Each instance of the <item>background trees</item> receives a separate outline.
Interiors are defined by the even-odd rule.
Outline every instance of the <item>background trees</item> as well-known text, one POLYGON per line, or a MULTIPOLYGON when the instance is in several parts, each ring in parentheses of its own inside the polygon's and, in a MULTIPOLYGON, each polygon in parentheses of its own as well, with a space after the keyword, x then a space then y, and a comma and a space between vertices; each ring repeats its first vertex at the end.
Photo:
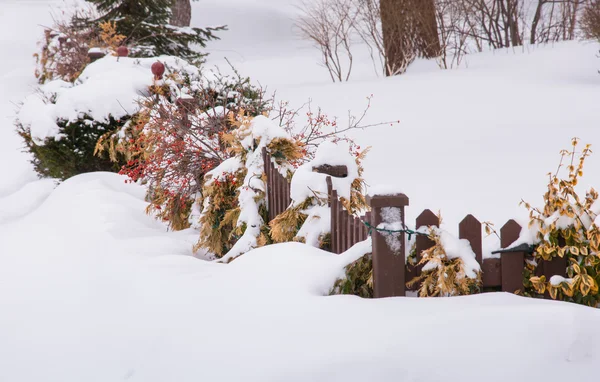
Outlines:
POLYGON ((133 47, 132 51, 133 55, 141 56, 172 55, 189 60, 197 60, 202 58, 202 54, 193 48, 193 45, 205 46, 206 42, 217 38, 214 32, 225 29, 224 27, 210 28, 197 28, 183 27, 188 25, 191 17, 189 0, 128 0, 87 0, 95 5, 101 16, 95 19, 89 19, 80 20, 86 25, 92 23, 96 24, 102 21, 116 21, 117 33, 127 36, 125 43, 133 47), (177 25, 169 25, 171 20, 177 25))
POLYGON ((354 55, 353 51, 355 43, 363 43, 367 46, 377 70, 387 76, 402 74, 417 57, 437 58, 441 68, 450 68, 460 64, 465 54, 491 49, 496 49, 574 39, 582 35, 581 28, 589 38, 598 17, 600 7, 597 0, 318 0, 304 3, 302 16, 298 19, 297 24, 303 36, 314 43, 323 52, 323 65, 329 69, 333 81, 343 81, 350 77, 354 55))

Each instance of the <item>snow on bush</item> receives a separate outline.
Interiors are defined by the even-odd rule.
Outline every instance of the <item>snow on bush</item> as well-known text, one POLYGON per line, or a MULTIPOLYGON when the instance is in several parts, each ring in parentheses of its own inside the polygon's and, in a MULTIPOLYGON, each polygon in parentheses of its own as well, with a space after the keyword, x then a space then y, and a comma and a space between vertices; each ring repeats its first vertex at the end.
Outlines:
POLYGON ((573 137, 571 150, 561 150, 561 160, 557 171, 550 176, 547 191, 544 196, 544 208, 533 208, 529 203, 523 202, 530 213, 530 230, 535 243, 534 261, 527 262, 525 273, 525 295, 543 294, 547 291, 553 299, 560 299, 596 307, 600 305, 600 227, 598 219, 600 212, 600 204, 598 192, 592 188, 583 195, 578 194, 576 187, 583 174, 584 162, 591 153, 591 146, 587 144, 579 153, 576 149, 580 141, 573 137), (544 261, 551 261, 557 258, 566 258, 566 278, 561 275, 551 275, 547 281, 546 276, 536 276, 538 266, 544 261), (567 177, 561 177, 562 167, 566 167, 567 177), (576 153, 580 154, 578 160, 576 153))
MULTIPOLYGON (((409 286, 419 283, 418 291, 420 297, 468 295, 480 292, 482 279, 481 268, 472 249, 468 240, 460 239, 437 227, 433 226, 427 228, 419 227, 418 232, 422 233, 427 232, 429 239, 435 244, 420 254, 421 258, 418 264, 423 266, 421 275, 408 282, 409 286)), ((440 225, 442 220, 440 216, 440 225)))
MULTIPOLYGON (((118 171, 123 162, 123 156, 114 154, 111 159, 106 155, 95 156, 96 143, 102 136, 116 132, 128 124, 140 109, 140 100, 151 95, 150 87, 153 83, 150 67, 157 60, 152 58, 142 59, 107 56, 87 66, 74 82, 59 80, 50 81, 40 86, 36 92, 25 99, 17 115, 16 124, 19 132, 33 156, 34 166, 40 175, 64 179, 80 173, 92 171, 118 171)), ((197 70, 178 58, 164 56, 159 59, 180 70, 197 70)))
POLYGON ((228 150, 233 156, 226 160, 213 170, 207 173, 202 191, 203 200, 200 202, 203 207, 200 218, 200 239, 196 247, 197 250, 203 250, 212 257, 221 258, 221 261, 228 262, 256 247, 270 243, 266 205, 266 178, 264 172, 265 165, 262 153, 265 149, 274 159, 274 166, 283 174, 289 174, 293 168, 291 164, 302 156, 302 146, 291 138, 285 130, 264 116, 256 117, 243 117, 241 121, 235 123, 237 128, 222 138, 227 142, 228 150))

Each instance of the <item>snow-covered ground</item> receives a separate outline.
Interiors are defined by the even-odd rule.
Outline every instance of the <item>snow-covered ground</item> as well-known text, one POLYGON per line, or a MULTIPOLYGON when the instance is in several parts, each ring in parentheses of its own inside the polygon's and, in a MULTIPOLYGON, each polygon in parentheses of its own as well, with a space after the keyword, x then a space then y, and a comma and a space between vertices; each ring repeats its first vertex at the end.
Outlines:
MULTIPOLYGON (((467 381, 596 380, 600 354, 600 311, 571 304, 527 299, 505 294, 490 294, 461 298, 364 300, 348 296, 322 297, 344 266, 361 248, 338 257, 298 244, 277 245, 254 251, 227 265, 207 262, 191 257, 191 246, 197 238, 194 231, 173 233, 144 214, 143 189, 113 174, 87 174, 68 180, 56 188, 52 180, 37 180, 11 124, 16 104, 34 89, 32 55, 43 24, 50 24, 49 6, 60 1, 0 0, 0 145, 0 381, 144 381, 467 381)), ((517 204, 522 197, 538 203, 544 190, 546 173, 556 168, 558 150, 567 146, 572 135, 598 146, 598 101, 600 94, 598 44, 576 42, 468 57, 468 68, 443 72, 421 62, 404 77, 380 80, 367 70, 371 63, 362 62, 352 83, 331 85, 314 49, 294 36, 291 19, 296 11, 291 0, 203 0, 194 4, 195 22, 204 25, 230 24, 230 32, 222 33, 223 40, 210 46, 212 63, 221 63, 225 55, 243 71, 297 105, 310 98, 331 114, 345 116, 349 108, 360 113, 368 95, 375 94, 368 121, 401 120, 400 124, 356 133, 359 144, 374 146, 365 167, 369 184, 401 187, 412 200, 407 217, 413 218, 424 208, 441 209, 450 229, 467 213, 502 224, 507 218, 524 214, 517 204)), ((583 185, 600 185, 600 157, 591 156, 583 185)))

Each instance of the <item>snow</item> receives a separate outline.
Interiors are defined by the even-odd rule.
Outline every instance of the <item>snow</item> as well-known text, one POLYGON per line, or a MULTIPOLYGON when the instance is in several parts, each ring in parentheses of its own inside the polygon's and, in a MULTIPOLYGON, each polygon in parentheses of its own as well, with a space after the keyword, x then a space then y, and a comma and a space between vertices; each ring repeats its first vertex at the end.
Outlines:
MULTIPOLYGON (((576 375, 581 382, 596 381, 600 354, 600 311, 572 304, 526 298, 500 293, 451 298, 397 298, 365 300, 351 296, 323 296, 347 264, 368 252, 370 240, 358 244, 342 255, 334 255, 295 242, 253 250, 228 265, 195 259, 190 251, 197 238, 197 231, 168 232, 165 225, 145 215, 144 189, 113 174, 97 173, 74 177, 55 188, 54 181, 37 180, 12 126, 16 105, 35 90, 33 44, 42 34, 40 26, 52 23, 47 7, 59 1, 3 0, 0 21, 0 51, 8 52, 0 63, 0 301, 0 381, 22 382, 45 381, 290 381, 482 381, 567 380, 576 375)), ((527 214, 518 205, 519 200, 541 201, 547 173, 555 168, 558 150, 568 145, 570 136, 598 145, 597 104, 600 94, 598 44, 575 42, 467 56, 468 68, 451 71, 432 71, 429 67, 413 68, 402 78, 377 79, 362 68, 349 84, 327 84, 327 74, 317 65, 318 53, 294 36, 291 26, 295 11, 292 0, 228 0, 207 0, 193 3, 195 22, 206 25, 231 24, 221 41, 209 44, 211 64, 229 55, 238 68, 298 105, 310 97, 327 111, 344 117, 349 109, 360 111, 366 95, 375 94, 369 121, 401 119, 400 125, 355 132, 359 145, 373 147, 365 163, 368 184, 390 184, 408 194, 412 205, 406 210, 408 223, 425 208, 442 209, 450 233, 468 212, 497 223, 498 228, 509 218, 527 214)), ((599 185, 600 161, 592 155, 581 186, 599 185)), ((451 243, 461 255, 466 249, 459 243, 451 243)))
MULTIPOLYGON (((402 209, 397 207, 385 207, 381 209, 381 216, 382 222, 376 227, 379 229, 393 231, 399 231, 405 228, 403 222, 402 209)), ((400 233, 396 232, 382 232, 385 238, 386 243, 391 250, 395 253, 399 252, 401 248, 400 233)))
POLYGON ((596 329, 600 311, 570 304, 528 299, 506 294, 491 294, 460 298, 365 300, 349 296, 322 297, 345 266, 368 251, 369 242, 361 243, 339 257, 295 242, 255 250, 226 265, 202 261, 191 257, 190 245, 197 237, 190 232, 166 232, 163 225, 144 214, 144 189, 113 174, 98 173, 75 177, 61 184, 41 207, 17 222, 0 227, 1 280, 0 303, 4 308, 0 321, 1 380, 20 381, 52 380, 69 381, 93 380, 112 381, 127 379, 149 382, 169 380, 262 381, 361 381, 376 376, 381 381, 424 380, 502 381, 535 378, 562 380, 577 370, 582 381, 593 381, 600 355, 600 336, 596 329), (470 368, 455 367, 457 359, 449 354, 469 354, 470 368), (451 326, 432 332, 432 328, 440 325, 440 317, 451 326), (485 349, 493 342, 493 352, 472 352, 473 348, 485 349), (544 326, 522 324, 526 322, 544 322, 544 326), (81 225, 81 216, 93 217, 81 225), (430 346, 434 337, 438 346, 430 346))
POLYGON ((349 200, 351 193, 351 184, 358 176, 358 167, 355 160, 349 153, 347 143, 343 142, 323 142, 317 149, 313 160, 300 166, 294 174, 291 184, 291 198, 295 206, 304 202, 308 197, 313 197, 315 193, 323 197, 327 195, 327 187, 326 178, 330 175, 314 172, 312 168, 324 165, 343 165, 347 167, 348 173, 347 177, 343 178, 337 177, 331 177, 333 189, 337 191, 339 197, 343 197, 349 200))
POLYGON ((156 58, 142 58, 116 57, 108 55, 87 66, 75 83, 71 84, 61 80, 52 81, 41 86, 39 91, 27 97, 18 113, 18 119, 25 127, 29 127, 33 138, 39 143, 43 142, 46 138, 56 136, 59 130, 57 120, 75 121, 84 115, 88 115, 95 120, 108 122, 110 117, 117 119, 133 114, 139 110, 141 98, 149 95, 148 89, 153 83, 153 76, 150 69, 152 64, 159 60, 173 70, 183 70, 198 74, 197 68, 192 67, 185 61, 175 57, 163 56, 156 58))
POLYGON ((550 279, 549 281, 552 286, 559 286, 562 282, 567 283, 569 284, 574 281, 572 278, 565 278, 559 275, 553 275, 550 279))

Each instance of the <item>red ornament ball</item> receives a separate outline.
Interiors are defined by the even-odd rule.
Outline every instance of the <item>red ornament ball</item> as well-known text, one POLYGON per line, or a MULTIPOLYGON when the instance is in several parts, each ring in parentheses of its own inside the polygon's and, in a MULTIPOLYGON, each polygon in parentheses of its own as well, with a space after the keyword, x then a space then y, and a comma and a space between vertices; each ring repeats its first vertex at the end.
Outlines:
POLYGON ((152 74, 153 73, 154 74, 156 78, 160 79, 164 73, 165 72, 165 68, 164 64, 158 61, 151 65, 152 74))
POLYGON ((119 46, 116 51, 119 58, 120 57, 127 57, 129 52, 127 47, 125 46, 119 46))

